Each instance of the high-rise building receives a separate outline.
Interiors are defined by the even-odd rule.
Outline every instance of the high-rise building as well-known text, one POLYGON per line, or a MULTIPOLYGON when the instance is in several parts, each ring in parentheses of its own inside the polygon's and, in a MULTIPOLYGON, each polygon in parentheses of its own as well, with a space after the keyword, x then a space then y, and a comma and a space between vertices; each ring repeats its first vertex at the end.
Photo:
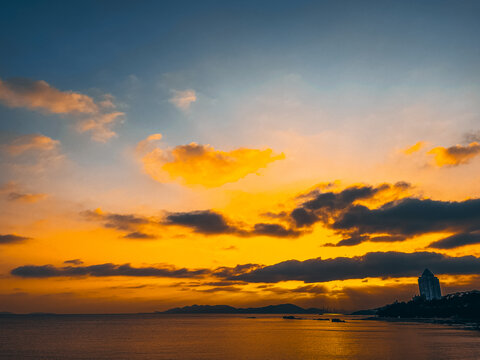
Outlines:
POLYGON ((427 300, 441 299, 442 295, 441 294, 440 284, 438 278, 434 276, 434 275, 429 269, 425 269, 421 277, 418 278, 418 282, 419 286, 420 294, 422 296, 427 300))

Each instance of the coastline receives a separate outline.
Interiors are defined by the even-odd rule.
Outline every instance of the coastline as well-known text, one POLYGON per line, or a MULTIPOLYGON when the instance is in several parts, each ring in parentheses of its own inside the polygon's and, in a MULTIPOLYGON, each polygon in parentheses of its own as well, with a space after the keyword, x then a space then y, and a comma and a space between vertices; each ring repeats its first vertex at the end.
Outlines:
POLYGON ((391 322, 399 322, 420 323, 435 324, 442 325, 446 325, 453 326, 460 329, 469 330, 473 330, 480 331, 480 320, 467 319, 447 318, 403 318, 383 317, 374 316, 370 317, 364 318, 362 320, 384 321, 391 322))

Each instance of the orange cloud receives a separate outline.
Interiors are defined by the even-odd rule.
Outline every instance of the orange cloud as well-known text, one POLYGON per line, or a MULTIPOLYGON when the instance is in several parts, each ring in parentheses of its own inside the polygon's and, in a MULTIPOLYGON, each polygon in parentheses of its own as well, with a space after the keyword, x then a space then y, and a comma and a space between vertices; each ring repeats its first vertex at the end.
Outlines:
POLYGON ((44 199, 48 196, 47 195, 42 193, 35 193, 37 194, 29 193, 24 193, 12 192, 8 194, 7 199, 10 201, 17 201, 21 202, 34 203, 44 199))
MULTIPOLYGON (((270 149, 261 150, 257 149, 240 148, 230 151, 215 150, 212 146, 192 143, 187 145, 181 145, 166 150, 156 147, 142 157, 142 161, 146 172, 154 179, 161 182, 180 181, 187 185, 201 185, 207 187, 217 187, 230 182, 234 182, 265 167, 271 162, 286 158, 283 153, 277 155, 270 149)), ((145 149, 148 143, 144 141, 139 143, 137 149, 145 149)), ((159 140, 159 134, 155 134, 151 140, 159 140)))
POLYGON ((111 112, 113 113, 108 113, 89 118, 82 121, 77 125, 77 130, 80 132, 91 132, 93 140, 100 142, 105 142, 118 134, 110 128, 114 125, 118 118, 123 116, 125 114, 122 112, 111 112))
POLYGON ((418 142, 412 146, 409 147, 401 151, 405 154, 408 155, 410 155, 421 150, 426 144, 424 141, 420 141, 418 142))
MULTIPOLYGON (((0 146, 0 150, 8 156, 4 157, 4 163, 6 171, 11 173, 24 172, 30 173, 30 177, 34 173, 42 173, 48 169, 50 170, 63 163, 66 158, 64 154, 60 151, 60 142, 49 137, 39 134, 30 134, 19 136, 8 143, 0 146)), ((23 193, 23 191, 19 191, 15 189, 10 192, 23 193)))
POLYGON ((4 81, 0 80, 0 101, 7 106, 14 108, 24 108, 56 114, 72 114, 80 117, 77 129, 80 132, 90 132, 93 140, 97 141, 104 142, 117 134, 111 129, 119 117, 125 114, 121 112, 107 112, 104 110, 114 108, 113 96, 106 94, 103 99, 97 103, 89 96, 79 93, 71 91, 61 91, 51 86, 43 80, 37 81, 26 79, 13 79, 15 80, 4 81))
POLYGON ((157 141, 162 139, 162 134, 158 133, 149 135, 146 139, 145 139, 139 142, 136 149, 139 154, 143 154, 150 150, 152 150, 155 148, 154 143, 157 141))
POLYGON ((196 93, 195 91, 191 89, 186 89, 188 90, 180 91, 174 90, 172 91, 173 95, 169 100, 169 102, 176 106, 178 108, 182 110, 185 110, 189 109, 190 105, 197 100, 196 93))
POLYGON ((73 113, 93 113, 98 112, 98 107, 90 96, 77 93, 71 91, 63 92, 50 86, 46 81, 35 81, 24 79, 16 79, 11 81, 4 81, 0 80, 0 101, 11 107, 23 107, 36 110, 44 110, 49 112, 58 114, 73 113))
POLYGON ((7 201, 18 202, 35 203, 48 197, 48 195, 43 193, 32 193, 24 191, 21 186, 14 182, 9 182, 0 187, 0 194, 6 196, 7 201))
POLYGON ((466 146, 458 145, 452 146, 447 148, 443 147, 438 147, 434 148, 428 152, 429 155, 433 155, 435 163, 438 167, 449 166, 456 166, 467 163, 473 158, 480 154, 480 143, 476 142, 473 142, 466 146))
POLYGON ((10 143, 4 146, 4 148, 10 155, 15 156, 21 155, 27 152, 34 151, 39 151, 46 152, 55 151, 58 147, 60 143, 58 140, 54 140, 47 136, 39 134, 29 134, 17 138, 10 143))

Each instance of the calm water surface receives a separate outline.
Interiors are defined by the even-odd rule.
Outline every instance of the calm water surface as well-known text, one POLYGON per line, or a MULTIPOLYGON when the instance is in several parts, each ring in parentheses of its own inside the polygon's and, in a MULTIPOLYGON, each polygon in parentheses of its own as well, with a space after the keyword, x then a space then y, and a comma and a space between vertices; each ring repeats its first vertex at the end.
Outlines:
POLYGON ((250 319, 243 315, 96 315, 77 316, 38 316, 0 317, 0 359, 200 359, 357 359, 361 360, 383 359, 401 360, 432 359, 480 359, 480 332, 463 330, 441 325, 371 321, 346 316, 347 323, 335 323, 311 320, 316 316, 307 316, 307 320, 285 320, 279 315, 256 315, 257 319, 250 319))

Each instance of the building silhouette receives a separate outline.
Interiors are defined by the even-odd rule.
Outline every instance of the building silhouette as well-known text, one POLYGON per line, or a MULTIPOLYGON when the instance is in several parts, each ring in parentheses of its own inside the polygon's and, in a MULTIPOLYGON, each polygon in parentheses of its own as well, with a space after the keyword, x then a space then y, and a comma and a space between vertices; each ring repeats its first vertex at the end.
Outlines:
POLYGON ((434 276, 434 275, 429 269, 425 269, 421 277, 418 278, 418 283, 421 297, 422 296, 427 300, 441 299, 442 295, 441 294, 440 284, 438 278, 434 276))

